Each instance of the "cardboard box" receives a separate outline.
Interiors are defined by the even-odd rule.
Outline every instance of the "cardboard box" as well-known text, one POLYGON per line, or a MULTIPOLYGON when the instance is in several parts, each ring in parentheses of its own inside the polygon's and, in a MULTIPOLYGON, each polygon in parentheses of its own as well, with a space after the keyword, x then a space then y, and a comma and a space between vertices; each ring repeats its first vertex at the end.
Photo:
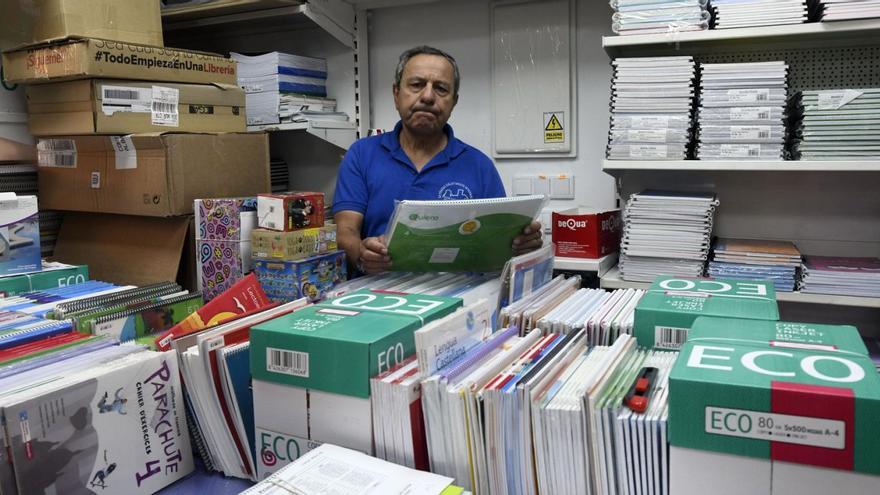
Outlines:
POLYGON ((34 272, 41 269, 41 256, 37 196, 19 196, 11 192, 2 192, 0 196, 0 275, 34 272))
POLYGON ((771 495, 772 462, 768 460, 737 456, 674 446, 670 446, 669 474, 670 478, 669 494, 678 495, 738 495, 771 495))
POLYGON ((270 299, 279 302, 284 302, 306 297, 313 303, 324 298, 329 290, 347 278, 347 271, 345 254, 342 250, 329 253, 298 261, 282 261, 254 259, 254 270, 264 290, 270 299))
POLYGON ((619 248, 623 222, 619 209, 600 211, 588 208, 578 208, 552 213, 552 239, 556 256, 579 258, 600 258, 608 254, 617 252, 619 248))
POLYGON ((293 191, 280 193, 258 195, 258 227, 278 231, 292 231, 300 229, 320 227, 324 225, 324 198, 323 193, 315 192, 308 192, 293 191))
MULTIPOLYGON (((696 335, 684 345, 670 375, 669 392, 669 438, 672 446, 778 461, 832 468, 876 475, 880 474, 880 421, 880 379, 871 360, 861 353, 843 349, 823 350, 816 346, 808 348, 782 347, 765 343, 766 333, 761 330, 744 329, 735 336, 700 338, 696 335)), ((859 334, 851 327, 837 327, 836 332, 859 334)))
POLYGON ((253 256, 260 259, 274 260, 295 261, 319 254, 337 250, 336 233, 336 226, 331 224, 316 228, 311 228, 288 232, 279 232, 266 229, 255 229, 251 233, 253 256))
POLYGON ((0 2, 0 14, 2 18, 15 21, 5 23, 4 30, 9 30, 3 37, 17 45, 31 45, 69 38, 97 38, 157 46, 163 46, 163 37, 159 2, 151 0, 40 0, 28 1, 12 0, 0 2))
POLYGON ((231 133, 227 134, 177 134, 114 136, 81 136, 53 139, 41 139, 38 144, 41 206, 48 209, 111 213, 148 216, 170 216, 191 214, 196 198, 224 196, 232 197, 253 195, 269 189, 269 156, 267 135, 263 133, 231 133))
POLYGON ((0 297, 7 297, 33 291, 49 289, 82 283, 89 280, 88 266, 82 265, 77 266, 54 262, 43 261, 41 271, 0 277, 0 297))
POLYGON ((100 134, 125 134, 159 132, 246 132, 244 91, 236 86, 217 84, 194 84, 158 83, 134 81, 93 79, 28 86, 27 90, 28 128, 33 136, 46 136, 100 134))
POLYGON ((853 352, 867 357, 869 354, 867 348, 856 327, 848 325, 829 325, 809 323, 711 317, 702 316, 696 319, 688 335, 688 342, 721 342, 730 338, 742 338, 747 335, 750 340, 767 344, 780 349, 790 348, 803 350, 842 351, 853 352))
POLYGON ((715 316, 776 321, 779 317, 773 282, 717 279, 713 280, 659 276, 653 283, 644 297, 640 300, 635 309, 634 333, 641 347, 676 350, 685 342, 688 330, 698 316, 715 316))
POLYGON ((236 282, 252 271, 252 263, 250 233, 256 226, 256 197, 251 197, 239 198, 197 199, 194 206, 196 226, 196 248, 198 253, 197 272, 199 287, 207 301, 212 299, 230 287, 236 282))
POLYGON ((235 61, 216 54, 98 39, 77 39, 4 52, 2 56, 6 82, 32 84, 80 79, 97 78, 206 84, 217 83, 233 85, 237 83, 235 61))
POLYGON ((321 444, 309 440, 308 423, 308 391, 302 388, 282 385, 261 380, 253 379, 252 383, 254 414, 255 437, 254 442, 256 453, 255 460, 258 480, 262 480, 321 444))
POLYGON ((462 305, 459 298, 383 292, 363 289, 255 326, 251 331, 251 372, 255 379, 362 398, 370 397, 370 378, 394 366, 415 352, 414 331, 426 323, 449 314, 462 305))

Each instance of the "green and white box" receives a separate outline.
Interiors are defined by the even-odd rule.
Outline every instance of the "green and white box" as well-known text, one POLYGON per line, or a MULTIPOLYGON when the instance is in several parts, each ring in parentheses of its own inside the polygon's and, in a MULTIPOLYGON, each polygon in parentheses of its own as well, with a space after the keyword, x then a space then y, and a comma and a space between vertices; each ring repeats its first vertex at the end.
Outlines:
POLYGON ((678 350, 687 339, 687 333, 696 318, 702 316, 713 316, 776 321, 779 317, 773 282, 717 279, 681 278, 662 276, 656 279, 646 294, 640 301, 635 309, 634 333, 640 346, 668 350, 678 350))
POLYGON ((829 351, 846 351, 868 356, 868 350, 856 327, 847 325, 828 325, 809 323, 711 317, 699 317, 694 322, 688 336, 688 342, 697 341, 712 341, 720 343, 730 339, 738 340, 747 338, 757 343, 768 344, 774 348, 829 351))
MULTIPOLYGON (((743 328, 738 337, 701 337, 699 329, 683 347, 670 376, 669 395, 670 444, 677 447, 715 452, 878 475, 880 470, 880 378, 872 362, 860 350, 780 347, 766 341, 766 331, 743 328)), ((857 333, 852 327, 840 326, 837 333, 857 333)), ((834 339, 842 342, 852 338, 835 335, 834 339)))
POLYGON ((449 314, 462 305, 460 298, 400 293, 363 289, 255 326, 251 331, 251 369, 253 378, 310 389, 365 398, 370 396, 369 379, 394 366, 415 352, 413 333, 425 323, 449 314))

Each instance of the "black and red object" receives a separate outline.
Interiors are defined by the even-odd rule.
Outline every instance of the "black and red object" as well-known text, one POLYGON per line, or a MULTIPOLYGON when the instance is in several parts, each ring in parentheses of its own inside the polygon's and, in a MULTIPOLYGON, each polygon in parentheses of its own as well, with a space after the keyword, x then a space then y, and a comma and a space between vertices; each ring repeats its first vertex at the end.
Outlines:
POLYGON ((633 384, 630 388, 623 400, 625 406, 629 407, 633 411, 637 413, 643 413, 647 410, 648 404, 648 398, 650 391, 653 386, 657 376, 658 369, 653 367, 643 367, 640 371, 633 384))

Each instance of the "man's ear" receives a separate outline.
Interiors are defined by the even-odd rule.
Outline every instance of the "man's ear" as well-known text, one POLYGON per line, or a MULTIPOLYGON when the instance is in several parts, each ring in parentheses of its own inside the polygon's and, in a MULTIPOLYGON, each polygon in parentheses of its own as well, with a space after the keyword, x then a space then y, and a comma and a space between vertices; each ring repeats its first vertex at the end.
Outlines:
POLYGON ((396 84, 392 84, 392 93, 394 97, 398 97, 397 96, 399 92, 399 86, 396 84))

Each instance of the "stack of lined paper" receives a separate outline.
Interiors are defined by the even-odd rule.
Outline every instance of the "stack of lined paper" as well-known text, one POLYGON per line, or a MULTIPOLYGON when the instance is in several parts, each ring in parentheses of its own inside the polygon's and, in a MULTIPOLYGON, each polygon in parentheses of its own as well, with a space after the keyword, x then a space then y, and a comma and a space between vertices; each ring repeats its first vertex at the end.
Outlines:
POLYGON ((706 6, 706 0, 612 0, 611 5, 615 12, 612 17, 613 22, 612 28, 615 33, 622 35, 647 34, 661 34, 685 31, 698 31, 708 29, 710 16, 706 6))
POLYGON ((799 140, 795 146, 795 150, 803 160, 855 160, 876 159, 880 154, 880 89, 842 89, 840 90, 804 91, 801 99, 803 117, 798 133, 799 140))
POLYGON ((877 18, 880 17, 880 0, 818 0, 817 11, 817 19, 824 22, 831 21, 877 18))
POLYGON ((630 196, 624 214, 624 232, 621 244, 620 271, 623 279, 629 281, 652 282, 657 275, 695 277, 702 276, 709 251, 715 208, 719 205, 715 195, 710 193, 698 193, 646 191, 630 196))
POLYGON ((777 291, 793 291, 797 276, 796 272, 802 261, 801 254, 794 244, 789 241, 759 240, 720 238, 714 243, 714 260, 709 263, 708 274, 714 278, 753 280, 768 280, 772 281, 777 291))
POLYGON ((710 0, 710 7, 714 15, 714 29, 742 28, 803 23, 807 21, 808 15, 806 0, 710 0))
POLYGON ((784 158, 784 146, 787 136, 785 121, 787 100, 787 63, 780 61, 772 62, 715 64, 701 64, 701 87, 699 117, 699 134, 698 159, 709 160, 741 159, 762 160, 779 160, 784 158))
POLYGON ((691 136, 694 96, 695 65, 692 56, 673 57, 619 58, 612 61, 614 72, 612 83, 611 120, 607 158, 611 159, 660 160, 679 160, 687 158, 691 136))
POLYGON ((850 257, 805 256, 805 261, 803 267, 803 276, 800 288, 800 292, 872 297, 880 297, 880 258, 850 257))

